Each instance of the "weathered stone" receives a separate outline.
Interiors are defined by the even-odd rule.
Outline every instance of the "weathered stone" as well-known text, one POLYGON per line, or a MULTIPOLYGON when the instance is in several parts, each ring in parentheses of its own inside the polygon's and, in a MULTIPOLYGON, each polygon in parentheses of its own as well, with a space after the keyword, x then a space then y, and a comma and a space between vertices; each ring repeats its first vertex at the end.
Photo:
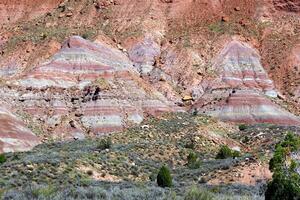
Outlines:
MULTIPOLYGON (((57 127, 72 133, 77 133, 77 125, 68 123, 59 127, 55 121, 49 119, 60 119, 56 117, 67 115, 74 112, 74 116, 80 117, 80 121, 83 127, 89 130, 94 134, 99 135, 123 130, 127 126, 141 123, 146 115, 151 115, 155 116, 165 112, 177 111, 177 106, 169 101, 162 95, 141 79, 139 73, 134 69, 130 60, 120 51, 102 43, 96 44, 83 39, 77 36, 73 36, 63 46, 61 50, 56 54, 50 60, 39 66, 16 82, 19 85, 23 87, 31 87, 37 89, 49 88, 49 87, 74 89, 78 94, 70 99, 71 104, 65 103, 64 100, 66 94, 58 94, 55 101, 54 96, 50 97, 51 101, 46 103, 39 100, 25 99, 26 107, 26 111, 36 116, 42 116, 48 118, 47 122, 57 127), (45 105, 38 107, 37 105, 45 105)), ((40 93, 39 96, 45 96, 45 93, 40 93)))
POLYGON ((29 130, 22 121, 15 116, 8 110, 1 105, 0 110, 0 133, 1 131, 0 138, 0 153, 6 152, 23 151, 29 150, 35 146, 36 145, 40 143, 39 138, 29 130))
POLYGON ((149 74, 152 70, 154 66, 155 62, 155 57, 159 55, 160 53, 160 46, 150 37, 146 37, 144 40, 139 43, 135 45, 128 51, 130 60, 133 62, 135 66, 142 75, 147 74, 149 74))
MULTIPOLYGON (((277 93, 273 84, 272 80, 269 79, 267 74, 262 66, 260 62, 260 57, 257 51, 247 44, 237 41, 232 41, 227 44, 217 57, 215 62, 214 67, 221 76, 222 81, 227 84, 230 88, 253 89, 257 89, 263 91, 269 96, 273 97, 277 97, 277 93)), ((218 85, 215 86, 218 87, 218 85)))
POLYGON ((227 98, 226 104, 219 107, 214 113, 214 115, 221 119, 225 121, 230 121, 238 123, 252 123, 250 124, 259 123, 265 123, 285 125, 300 125, 300 119, 297 117, 282 109, 271 101, 265 97, 256 92, 252 91, 237 91, 227 98))
POLYGON ((193 97, 188 95, 185 96, 181 99, 184 101, 189 101, 193 100, 193 97))

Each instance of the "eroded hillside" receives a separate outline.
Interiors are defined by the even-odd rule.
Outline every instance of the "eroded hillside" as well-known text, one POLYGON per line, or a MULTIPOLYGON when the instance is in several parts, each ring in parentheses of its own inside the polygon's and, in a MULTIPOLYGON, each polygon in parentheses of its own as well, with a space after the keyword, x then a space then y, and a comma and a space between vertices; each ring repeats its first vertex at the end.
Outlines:
MULTIPOLYGON (((0 183, 7 198, 30 198, 25 191, 60 189, 61 195, 54 198, 64 198, 67 186, 84 190, 88 188, 94 191, 94 186, 107 181, 122 196, 124 187, 135 188, 134 184, 141 182, 157 196, 169 198, 173 191, 159 189, 151 180, 158 167, 165 163, 172 168, 175 181, 175 192, 181 199, 195 182, 215 192, 214 198, 226 198, 231 191, 234 199, 245 197, 261 199, 266 182, 273 176, 267 167, 275 144, 289 131, 299 133, 300 118, 300 5, 298 0, 113 0, 45 0, 0 1, 0 118, 0 153, 28 150, 41 143, 46 143, 27 153, 7 153, 8 162, 0 168, 5 171, 0 183), (240 158, 221 161, 215 158, 216 152, 223 144, 243 154, 240 158), (196 171, 188 169, 186 161, 191 149, 203 165, 196 171), (112 148, 98 149, 99 136, 112 139, 112 148), (23 177, 18 180, 12 179, 11 169, 23 177), (37 188, 34 184, 42 181, 45 188, 37 188), (27 182, 33 182, 32 188, 22 187, 27 182), (13 196, 14 192, 19 190, 18 196, 13 196), (63 182, 61 189, 56 187, 63 182), (128 182, 134 183, 129 187, 128 182)), ((108 188, 102 193, 112 198, 108 188)))

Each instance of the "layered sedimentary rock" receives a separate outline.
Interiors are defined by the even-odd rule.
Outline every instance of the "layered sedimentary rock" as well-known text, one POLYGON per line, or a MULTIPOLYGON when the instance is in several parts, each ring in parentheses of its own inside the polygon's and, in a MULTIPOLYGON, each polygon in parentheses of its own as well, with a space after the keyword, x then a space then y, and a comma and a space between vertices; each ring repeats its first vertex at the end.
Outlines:
MULTIPOLYGON (((139 123, 148 115, 156 115, 177 110, 174 104, 170 102, 162 95, 140 78, 131 61, 120 51, 102 43, 98 44, 93 43, 76 36, 69 39, 58 53, 54 55, 51 59, 16 81, 16 84, 21 87, 32 88, 37 91, 32 93, 30 92, 24 95, 22 100, 26 106, 25 111, 37 117, 48 118, 45 121, 59 128, 62 122, 61 117, 71 119, 68 121, 79 121, 79 125, 70 122, 70 126, 75 129, 98 135, 101 134, 119 131, 128 126, 139 123)), ((65 129, 69 131, 70 127, 65 129)))
POLYGON ((285 125, 300 125, 300 119, 297 117, 282 109, 267 98, 255 92, 245 90, 247 91, 237 91, 231 94, 226 101, 225 105, 221 106, 216 114, 217 117, 225 121, 228 121, 240 123, 265 123, 285 125))
POLYGON ((161 52, 160 50, 160 46, 150 37, 145 37, 144 40, 138 43, 131 48, 128 53, 129 53, 129 58, 133 61, 135 66, 141 74, 145 74, 150 73, 153 69, 155 62, 155 57, 159 56, 161 52))
MULTIPOLYGON (((227 44, 221 52, 216 59, 214 66, 215 70, 221 75, 222 82, 226 83, 230 88, 234 88, 249 89, 259 90, 263 91, 267 95, 274 97, 278 96, 277 95, 272 80, 269 79, 267 74, 262 66, 260 62, 260 57, 257 51, 249 46, 248 44, 237 41, 234 40, 227 44)), ((219 87, 218 85, 215 87, 219 87)))
POLYGON ((73 36, 67 41, 66 41, 61 50, 48 61, 36 68, 29 74, 19 81, 20 85, 38 88, 53 86, 56 87, 69 88, 75 86, 83 87, 91 83, 91 81, 101 78, 110 79, 114 77, 126 77, 130 72, 132 64, 130 62, 121 52, 115 49, 112 49, 105 45, 97 44, 92 43, 83 39, 78 36, 73 36))
POLYGON ((273 84, 261 64, 259 54, 247 44, 237 41, 233 41, 228 43, 215 60, 214 67, 218 77, 212 82, 207 84, 207 87, 210 87, 210 92, 205 93, 192 107, 199 112, 209 114, 225 121, 240 123, 266 123, 286 125, 300 125, 300 119, 281 108, 271 101, 267 96, 277 97, 277 93, 273 84))
POLYGON ((0 153, 6 152, 23 151, 29 150, 38 144, 39 144, 39 140, 37 136, 32 133, 24 124, 22 121, 15 116, 8 110, 1 105, 0 110, 0 153))

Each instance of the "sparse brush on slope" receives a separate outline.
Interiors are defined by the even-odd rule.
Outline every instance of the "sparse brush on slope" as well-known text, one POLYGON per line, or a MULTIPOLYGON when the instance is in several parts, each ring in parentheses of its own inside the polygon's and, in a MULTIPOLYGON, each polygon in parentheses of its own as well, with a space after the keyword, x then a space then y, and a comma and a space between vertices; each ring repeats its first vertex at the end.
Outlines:
POLYGON ((103 139, 99 141, 97 148, 99 150, 103 150, 108 149, 112 146, 112 142, 110 138, 105 138, 107 139, 103 139))
POLYGON ((207 190, 201 189, 194 185, 194 186, 191 187, 189 191, 185 194, 185 196, 184 200, 213 200, 214 198, 213 194, 211 193, 207 190))
POLYGON ((192 152, 191 151, 187 158, 188 161, 187 166, 191 169, 196 169, 200 167, 201 163, 201 162, 198 157, 196 153, 192 152))

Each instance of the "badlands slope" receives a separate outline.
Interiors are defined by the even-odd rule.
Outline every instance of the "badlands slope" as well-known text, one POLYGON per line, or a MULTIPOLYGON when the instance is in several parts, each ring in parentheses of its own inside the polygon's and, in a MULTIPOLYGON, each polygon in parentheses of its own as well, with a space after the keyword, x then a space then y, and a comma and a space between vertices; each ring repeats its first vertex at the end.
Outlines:
MULTIPOLYGON (((0 154, 4 153, 6 161, 0 156, 0 170, 0 199, 138 199, 184 199, 198 192, 209 195, 213 199, 263 199, 267 184, 272 177, 268 162, 273 155, 275 145, 289 132, 300 134, 300 5, 298 0, 18 0, 1 0, 0 5, 0 154), (159 188, 155 182, 158 169, 165 164, 170 168, 173 179, 173 188, 159 188), (224 144, 241 155, 224 159, 216 159, 217 152, 224 144)), ((299 164, 299 152, 290 156, 299 164)))
MULTIPOLYGON (((262 123, 299 126, 299 63, 298 54, 300 21, 297 2, 291 1, 217 1, 131 1, 127 0, 109 1, 45 1, 37 3, 33 1, 5 1, 0 3, 1 33, 1 100, 14 108, 11 112, 16 112, 42 141, 85 138, 87 136, 96 136, 119 131, 141 122, 148 116, 157 116, 166 112, 189 112, 207 114, 228 122, 253 124, 262 123)), ((20 132, 20 138, 25 133, 20 132)))

